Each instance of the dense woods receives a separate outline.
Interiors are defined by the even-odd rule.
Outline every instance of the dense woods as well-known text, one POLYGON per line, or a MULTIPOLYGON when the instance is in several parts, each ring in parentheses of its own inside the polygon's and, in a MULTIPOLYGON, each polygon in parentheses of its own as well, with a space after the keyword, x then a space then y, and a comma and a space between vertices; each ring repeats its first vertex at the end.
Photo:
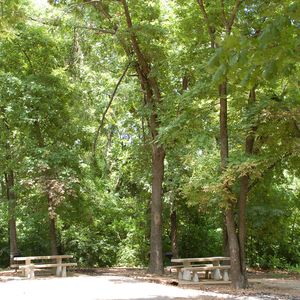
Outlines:
POLYGON ((15 255, 73 254, 81 266, 148 266, 151 273, 160 274, 169 262, 168 253, 176 257, 230 255, 232 267, 232 283, 235 288, 247 287, 246 267, 271 268, 300 268, 300 258, 300 5, 297 1, 207 0, 96 0, 55 0, 51 1, 5 0, 0 2, 0 183, 0 267, 7 267, 15 255))

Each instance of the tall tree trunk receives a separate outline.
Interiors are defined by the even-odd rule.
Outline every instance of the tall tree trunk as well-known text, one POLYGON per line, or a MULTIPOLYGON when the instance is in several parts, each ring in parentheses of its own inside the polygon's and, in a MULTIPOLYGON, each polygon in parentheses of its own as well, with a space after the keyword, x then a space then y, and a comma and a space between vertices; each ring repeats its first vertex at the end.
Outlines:
POLYGON ((228 144, 228 125, 227 127, 228 114, 227 109, 228 111, 227 104, 227 81, 224 81, 223 83, 219 85, 220 110, 219 120, 220 128, 220 149, 221 163, 221 167, 222 171, 225 171, 227 167, 229 153, 228 144))
POLYGON ((240 258, 240 250, 238 238, 236 231, 236 226, 234 218, 234 210, 231 204, 227 207, 225 212, 226 216, 226 221, 228 236, 230 254, 231 262, 231 276, 232 286, 236 289, 245 288, 245 276, 242 274, 240 258))
MULTIPOLYGON (((231 261, 232 285, 236 288, 243 288, 246 286, 245 277, 242 272, 243 272, 240 259, 240 247, 237 232, 237 227, 234 218, 234 207, 229 198, 226 195, 224 200, 227 202, 227 208, 225 212, 225 216, 227 231, 231 261)), ((226 171, 229 156, 228 143, 227 114, 227 79, 221 84, 219 86, 220 110, 220 146, 221 166, 222 172, 226 171)), ((237 14, 242 3, 242 0, 235 0, 235 3, 230 14, 227 13, 224 6, 224 1, 221 1, 221 19, 223 22, 223 26, 222 31, 225 30, 227 36, 231 35, 232 28, 234 24, 237 14)), ((218 48, 217 37, 216 35, 218 31, 216 30, 215 25, 207 12, 205 5, 204 0, 197 0, 201 12, 205 21, 209 35, 212 49, 218 48)), ((229 190, 229 186, 225 186, 225 195, 229 190)))
MULTIPOLYGON (((249 174, 246 174, 240 178, 240 191, 238 203, 239 217, 238 222, 238 227, 240 251, 240 256, 242 272, 245 277, 245 283, 247 286, 246 265, 246 255, 245 251, 246 237, 246 214, 247 202, 249 190, 249 185, 250 179, 249 174)), ((245 155, 252 155, 254 146, 255 138, 254 134, 257 129, 256 127, 252 127, 250 134, 246 137, 245 146, 245 155)), ((250 106, 254 104, 256 100, 256 95, 255 88, 252 88, 249 95, 248 104, 250 106)))
POLYGON ((161 100, 160 88, 157 80, 151 73, 151 63, 147 60, 147 56, 140 47, 137 36, 132 29, 133 27, 132 21, 129 10, 128 5, 126 0, 121 0, 123 7, 127 26, 130 31, 130 47, 132 51, 128 51, 128 47, 123 42, 121 43, 126 53, 131 57, 131 52, 135 54, 137 61, 135 68, 138 74, 140 83, 144 94, 145 103, 151 111, 151 115, 148 121, 149 130, 152 138, 152 185, 151 208, 151 226, 150 249, 150 259, 149 272, 156 274, 163 274, 162 234, 162 203, 163 189, 162 187, 164 175, 164 165, 165 151, 163 147, 157 143, 158 131, 160 124, 157 113, 157 107, 161 100))
MULTIPOLYGON (((16 194, 14 190, 15 186, 15 180, 14 171, 10 168, 4 175, 5 179, 6 191, 6 196, 8 203, 8 220, 9 238, 10 260, 10 264, 13 264, 15 262, 13 260, 14 256, 18 255, 17 238, 16 217, 15 215, 17 203, 16 194)), ((6 154, 6 159, 9 163, 12 161, 11 146, 9 141, 11 137, 10 129, 8 120, 6 119, 5 110, 2 106, 1 108, 1 112, 3 116, 4 125, 7 136, 6 137, 6 142, 5 146, 6 154)))
MULTIPOLYGON (((55 211, 55 205, 53 205, 53 201, 51 198, 51 191, 47 190, 46 190, 46 194, 48 201, 48 211, 49 225, 49 229, 50 247, 51 255, 55 255, 58 254, 57 245, 57 234, 56 221, 57 217, 55 211)), ((48 187, 45 188, 47 189, 48 187)))
MULTIPOLYGON (((225 212, 226 220, 227 233, 228 237, 229 249, 231 261, 231 276, 232 284, 234 288, 244 288, 246 285, 246 278, 243 272, 241 264, 240 255, 240 249, 239 240, 237 234, 237 230, 234 218, 234 209, 233 204, 230 199, 226 199, 227 207, 225 212)), ((228 142, 228 130, 227 123, 228 119, 227 98, 227 82, 225 81, 219 86, 220 108, 220 147, 221 163, 222 173, 226 170, 228 162, 229 153, 228 142)), ((225 189, 229 189, 229 187, 225 187, 225 189)))
POLYGON ((46 194, 47 192, 48 206, 49 228, 50 246, 51 255, 56 255, 58 254, 57 247, 57 239, 56 220, 56 216, 55 209, 52 197, 51 198, 50 184, 47 184, 46 189, 47 189, 46 194))
POLYGON ((171 241, 172 257, 174 258, 178 258, 179 256, 178 244, 177 233, 177 213, 173 191, 172 192, 171 206, 170 221, 170 235, 171 241))
POLYGON ((165 152, 163 148, 155 143, 152 150, 152 190, 151 213, 151 227, 150 250, 150 259, 149 272, 156 274, 162 274, 163 272, 162 240, 162 195, 163 193, 162 186, 164 174, 164 162, 165 152))
POLYGON ((226 222, 226 214, 222 213, 222 217, 223 225, 222 230, 223 246, 223 255, 227 257, 230 256, 229 244, 228 237, 226 222))
POLYGON ((51 255, 56 255, 58 254, 57 247, 57 237, 56 222, 55 218, 51 218, 50 216, 49 221, 49 229, 50 237, 50 245, 51 255))
MULTIPOLYGON (((240 257, 242 273, 244 274, 246 282, 247 280, 246 269, 246 255, 245 251, 246 235, 246 209, 248 193, 249 181, 249 175, 245 175, 240 178, 240 191, 238 203, 238 209, 239 213, 238 217, 238 234, 240 249, 240 257)), ((247 286, 247 282, 245 283, 247 286)))
POLYGON ((9 230, 9 234, 10 256, 10 264, 14 264, 13 258, 18 254, 17 239, 16 219, 15 215, 16 207, 16 195, 14 191, 14 172, 10 169, 5 175, 6 188, 7 194, 8 206, 9 230))
MULTIPOLYGON (((48 180, 50 179, 49 170, 44 171, 44 185, 46 197, 48 201, 48 207, 49 227, 50 249, 50 251, 52 255, 56 255, 58 253, 57 248, 57 237, 56 220, 55 205, 53 204, 53 200, 51 194, 51 185, 48 184, 48 180)), ((43 137, 39 122, 37 120, 34 125, 35 133, 35 134, 39 148, 44 148, 45 146, 44 137, 43 137)))
MULTIPOLYGON (((151 73, 151 62, 147 61, 147 56, 139 44, 138 39, 133 28, 132 21, 128 5, 126 0, 120 0, 121 5, 122 5, 130 39, 124 38, 118 35, 117 38, 121 46, 130 60, 135 56, 137 60, 135 66, 144 95, 145 103, 151 111, 151 116, 148 121, 149 130, 151 134, 152 138, 152 184, 151 211, 151 226, 150 249, 150 262, 149 271, 152 273, 156 273, 160 274, 163 272, 162 245, 162 195, 163 191, 162 187, 164 171, 164 163, 165 151, 163 146, 157 144, 158 129, 160 125, 157 115, 157 106, 161 100, 160 89, 156 78, 151 73)), ((112 19, 109 13, 104 7, 100 1, 92 1, 92 4, 102 16, 111 22, 112 19)), ((118 24, 114 24, 114 28, 118 28, 118 24)))

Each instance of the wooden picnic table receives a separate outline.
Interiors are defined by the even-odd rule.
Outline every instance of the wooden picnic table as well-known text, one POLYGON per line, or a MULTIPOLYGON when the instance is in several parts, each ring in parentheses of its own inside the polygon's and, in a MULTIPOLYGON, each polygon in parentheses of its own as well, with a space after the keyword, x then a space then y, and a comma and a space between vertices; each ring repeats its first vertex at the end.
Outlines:
POLYGON ((14 261, 19 262, 25 261, 24 262, 24 264, 19 266, 23 273, 26 277, 31 279, 34 278, 34 273, 35 269, 46 268, 56 268, 56 275, 58 276, 65 277, 66 275, 66 267, 72 266, 76 266, 77 264, 78 263, 63 262, 63 259, 68 259, 73 258, 73 255, 52 255, 48 256, 36 256, 18 257, 14 257, 14 261), (40 262, 35 262, 38 261, 45 261, 49 260, 53 262, 42 263, 40 262))
POLYGON ((222 278, 220 270, 223 270, 223 280, 227 281, 229 279, 228 274, 228 270, 230 269, 230 265, 224 266, 221 265, 221 262, 225 261, 230 263, 230 257, 216 256, 218 257, 211 257, 189 258, 177 258, 171 259, 171 263, 180 264, 182 265, 177 266, 178 272, 178 278, 185 280, 191 280, 191 273, 192 271, 194 281, 198 281, 197 271, 206 271, 206 277, 208 271, 213 271, 213 279, 218 280, 222 278))

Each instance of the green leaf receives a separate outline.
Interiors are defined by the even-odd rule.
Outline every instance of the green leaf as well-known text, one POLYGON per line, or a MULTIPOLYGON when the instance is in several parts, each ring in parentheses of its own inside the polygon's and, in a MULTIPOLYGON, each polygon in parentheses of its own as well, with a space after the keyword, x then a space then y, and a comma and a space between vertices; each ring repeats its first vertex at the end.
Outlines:
POLYGON ((276 76, 277 72, 277 65, 276 60, 275 62, 274 60, 269 63, 268 63, 263 72, 263 76, 266 80, 270 80, 276 76))

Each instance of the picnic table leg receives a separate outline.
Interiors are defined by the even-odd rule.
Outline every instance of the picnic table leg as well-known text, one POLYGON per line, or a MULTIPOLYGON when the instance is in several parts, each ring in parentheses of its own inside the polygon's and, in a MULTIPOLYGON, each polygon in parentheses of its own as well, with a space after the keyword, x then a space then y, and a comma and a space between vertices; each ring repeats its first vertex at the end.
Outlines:
POLYGON ((182 280, 183 278, 183 273, 180 269, 178 272, 178 280, 182 280))
POLYGON ((26 278, 30 279, 34 279, 35 277, 34 269, 34 265, 32 264, 28 264, 30 265, 26 265, 26 267, 24 269, 24 274, 26 278))
POLYGON ((30 279, 34 279, 35 277, 34 269, 34 265, 32 263, 29 267, 29 277, 30 279))
POLYGON ((197 272, 194 272, 192 280, 194 282, 199 282, 199 278, 197 272))
MULTIPOLYGON (((214 280, 218 280, 222 279, 222 277, 219 269, 215 269, 217 270, 213 270, 213 278, 214 280)), ((219 266, 220 264, 220 262, 218 261, 214 262, 213 263, 214 266, 219 266)))
POLYGON ((183 273, 183 280, 190 281, 191 281, 191 272, 187 270, 184 270, 183 273))
MULTIPOLYGON (((61 266, 57 266, 56 271, 56 276, 60 276, 58 277, 62 276, 62 267, 61 266)), ((61 265, 62 263, 62 258, 57 258, 56 261, 56 263, 61 265)))
POLYGON ((22 275, 27 278, 31 278, 31 270, 33 266, 31 263, 31 260, 30 259, 26 259, 25 262, 25 267, 26 268, 22 269, 22 275))
POLYGON ((67 276, 66 267, 67 266, 63 266, 62 268, 61 277, 66 277, 67 276))
POLYGON ((225 281, 229 281, 229 277, 228 270, 224 270, 223 275, 223 280, 225 281))
POLYGON ((23 273, 24 277, 29 278, 28 274, 29 276, 29 269, 30 271, 29 266, 30 265, 26 266, 23 270, 25 271, 23 273))

